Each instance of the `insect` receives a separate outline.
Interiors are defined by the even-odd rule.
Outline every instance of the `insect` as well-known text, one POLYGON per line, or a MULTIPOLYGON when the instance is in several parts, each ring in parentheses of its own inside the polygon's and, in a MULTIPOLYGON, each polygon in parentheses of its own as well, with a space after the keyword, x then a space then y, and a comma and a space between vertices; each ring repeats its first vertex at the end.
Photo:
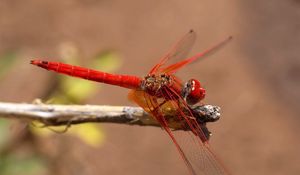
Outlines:
POLYGON ((210 48, 189 58, 184 58, 195 41, 196 35, 192 29, 183 38, 177 42, 165 56, 160 59, 159 63, 154 66, 145 77, 140 77, 128 75, 122 75, 112 74, 90 69, 66 64, 62 63, 38 60, 32 60, 31 64, 60 73, 89 80, 118 86, 130 89, 128 98, 140 106, 152 116, 157 121, 170 137, 188 168, 189 172, 194 175, 203 174, 211 175, 222 174, 229 174, 217 158, 212 151, 208 142, 210 133, 206 127, 206 122, 216 121, 219 118, 202 118, 197 115, 197 104, 205 98, 206 92, 199 81, 195 79, 191 79, 184 83, 174 74, 185 66, 204 57, 213 53, 231 40, 231 36, 222 41, 210 48), (171 65, 166 64, 168 60, 181 60, 171 65))

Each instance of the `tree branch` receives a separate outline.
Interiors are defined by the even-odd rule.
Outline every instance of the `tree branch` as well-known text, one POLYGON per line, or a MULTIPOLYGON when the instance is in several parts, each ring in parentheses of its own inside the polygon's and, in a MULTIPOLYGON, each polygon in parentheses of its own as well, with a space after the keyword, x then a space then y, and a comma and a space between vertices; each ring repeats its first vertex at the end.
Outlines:
MULTIPOLYGON (((30 104, 12 103, 6 103, 0 102, 0 117, 5 118, 22 120, 31 121, 38 121, 42 123, 47 126, 56 126, 63 125, 78 124, 90 122, 113 123, 146 126, 160 126, 153 118, 140 107, 116 106, 109 106, 87 105, 58 105, 39 103, 30 104)), ((210 105, 197 106, 197 112, 201 116, 212 119, 218 119, 220 115, 220 108, 216 106, 210 105)))

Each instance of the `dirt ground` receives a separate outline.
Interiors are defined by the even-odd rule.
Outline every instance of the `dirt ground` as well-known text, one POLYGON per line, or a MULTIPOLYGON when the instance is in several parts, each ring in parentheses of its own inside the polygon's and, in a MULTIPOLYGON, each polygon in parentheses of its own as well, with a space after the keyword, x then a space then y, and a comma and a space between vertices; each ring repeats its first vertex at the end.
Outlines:
MULTIPOLYGON (((248 175, 252 174, 261 175, 300 174, 300 149, 299 131, 300 69, 299 47, 300 43, 300 0, 285 0, 263 1, 255 0, 239 1, 235 0, 223 1, 194 0, 188 1, 173 0, 165 1, 79 0, 66 0, 61 2, 49 0, 40 1, 36 0, 19 1, 13 0, 0 0, 0 54, 13 50, 18 50, 18 62, 0 82, 0 100, 4 102, 29 102, 41 96, 47 87, 51 73, 34 68, 28 64, 30 59, 37 57, 60 60, 59 45, 69 41, 80 49, 83 62, 101 50, 114 49, 123 59, 123 66, 116 73, 144 75, 168 49, 169 47, 189 30, 194 29, 199 37, 191 53, 197 53, 230 35, 235 38, 230 44, 207 59, 182 70, 178 75, 184 79, 192 77, 200 79, 207 90, 207 97, 204 102, 222 106, 222 118, 216 123, 208 125, 212 133, 211 144, 218 156, 233 174, 248 175)), ((144 174, 187 174, 187 170, 167 135, 161 129, 150 127, 140 127, 103 124, 102 126, 107 134, 105 142, 100 148, 91 148, 78 140, 59 135, 52 142, 54 147, 70 141, 75 144, 69 144, 67 153, 57 160, 60 167, 54 172, 45 172, 45 174, 83 174, 87 175, 102 174, 144 174)), ((92 104, 121 105, 132 105, 126 98, 127 91, 121 88, 104 85, 98 93, 86 102, 92 104)))

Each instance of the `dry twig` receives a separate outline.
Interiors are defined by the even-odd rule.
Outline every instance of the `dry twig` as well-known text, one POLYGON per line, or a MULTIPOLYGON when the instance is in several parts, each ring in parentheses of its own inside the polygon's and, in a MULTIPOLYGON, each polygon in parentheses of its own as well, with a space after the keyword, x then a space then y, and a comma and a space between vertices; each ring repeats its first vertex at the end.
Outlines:
MULTIPOLYGON (((116 106, 83 105, 58 105, 39 103, 30 104, 22 103, 6 103, 0 102, 0 117, 5 118, 12 118, 21 120, 34 121, 38 121, 42 123, 46 126, 54 126, 76 124, 91 122, 112 123, 127 124, 131 125, 150 126, 159 126, 159 124, 147 113, 142 109, 138 107, 116 106)), ((206 117, 214 118, 219 117, 220 113, 219 112, 220 108, 216 106, 208 105, 204 105, 200 107, 199 114, 206 117)))

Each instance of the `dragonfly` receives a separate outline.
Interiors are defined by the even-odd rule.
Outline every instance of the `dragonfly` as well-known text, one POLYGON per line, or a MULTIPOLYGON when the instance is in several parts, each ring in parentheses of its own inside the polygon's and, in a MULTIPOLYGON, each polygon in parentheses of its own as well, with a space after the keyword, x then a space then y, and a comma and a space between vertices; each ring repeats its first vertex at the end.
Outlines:
POLYGON ((191 63, 202 59, 218 50, 228 43, 233 38, 230 36, 206 50, 191 57, 186 56, 195 42, 196 38, 196 33, 191 29, 172 47, 148 73, 146 76, 142 77, 127 75, 114 74, 77 66, 56 62, 46 61, 39 59, 30 60, 32 64, 42 68, 71 76, 130 89, 128 96, 129 99, 141 107, 155 119, 166 132, 171 139, 188 169, 190 174, 195 175, 203 174, 206 175, 224 175, 229 174, 227 170, 211 149, 209 142, 210 133, 206 126, 207 122, 215 121, 219 118, 204 118, 197 114, 197 107, 201 105, 203 99, 205 98, 206 92, 199 80, 191 79, 184 83, 174 74, 179 70, 191 63), (172 64, 166 64, 170 60, 177 61, 172 64))

